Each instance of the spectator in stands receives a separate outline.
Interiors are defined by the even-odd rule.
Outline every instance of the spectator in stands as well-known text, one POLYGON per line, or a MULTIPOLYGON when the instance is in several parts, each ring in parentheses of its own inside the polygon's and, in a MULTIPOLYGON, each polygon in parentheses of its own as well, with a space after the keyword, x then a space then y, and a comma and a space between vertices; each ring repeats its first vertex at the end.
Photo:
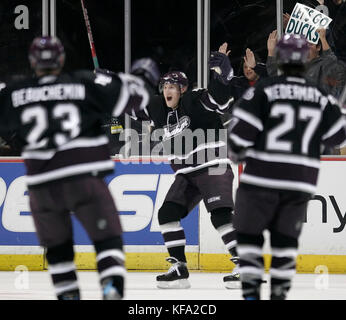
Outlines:
POLYGON ((333 48, 336 56, 346 64, 346 18, 345 20, 346 14, 346 3, 341 0, 333 0, 336 6, 336 11, 330 26, 330 32, 333 43, 333 48))
POLYGON ((341 0, 333 0, 336 9, 335 10, 336 12, 330 27, 330 38, 332 39, 333 47, 334 52, 338 59, 338 64, 344 68, 344 71, 342 80, 345 85, 346 83, 346 18, 345 20, 346 14, 346 2, 341 0))
MULTIPOLYGON (((231 103, 235 103, 243 94, 248 88, 254 86, 261 77, 267 77, 267 72, 265 63, 261 63, 259 58, 251 49, 247 48, 243 57, 242 56, 241 65, 242 75, 238 76, 234 76, 234 71, 232 67, 231 71, 229 75, 230 80, 228 85, 232 96, 235 100, 231 103)), ((219 48, 219 52, 220 52, 229 56, 231 50, 227 50, 227 43, 223 43, 219 48)), ((228 124, 230 117, 230 113, 225 113, 220 116, 224 125, 228 124)))
MULTIPOLYGON (((306 66, 305 73, 305 77, 309 80, 317 84, 328 93, 333 95, 338 98, 345 84, 345 74, 346 70, 344 65, 340 63, 330 47, 326 39, 326 30, 322 28, 317 30, 320 36, 320 41, 316 44, 309 43, 310 52, 309 53, 309 60, 306 66)), ((268 54, 266 67, 269 76, 276 76, 278 68, 275 59, 275 47, 278 40, 277 37, 277 30, 275 30, 269 35, 267 43, 268 54)))
MULTIPOLYGON (((248 88, 252 86, 262 77, 267 76, 266 64, 261 63, 259 58, 251 49, 247 48, 241 62, 241 68, 243 75, 239 76, 234 76, 233 68, 230 74, 230 78, 229 87, 231 91, 231 95, 233 96, 235 101, 239 99, 248 88)), ((231 50, 226 51, 227 47, 227 43, 225 43, 220 46, 219 51, 227 55, 228 56, 231 50)))
POLYGON ((346 4, 344 0, 317 0, 317 5, 321 8, 327 8, 323 13, 328 15, 332 20, 327 30, 327 39, 331 48, 337 57, 345 62, 346 62, 346 18, 345 20, 346 12, 346 4))
POLYGON ((20 156, 21 154, 21 146, 16 134, 14 132, 10 134, 9 135, 0 137, 0 156, 20 156))

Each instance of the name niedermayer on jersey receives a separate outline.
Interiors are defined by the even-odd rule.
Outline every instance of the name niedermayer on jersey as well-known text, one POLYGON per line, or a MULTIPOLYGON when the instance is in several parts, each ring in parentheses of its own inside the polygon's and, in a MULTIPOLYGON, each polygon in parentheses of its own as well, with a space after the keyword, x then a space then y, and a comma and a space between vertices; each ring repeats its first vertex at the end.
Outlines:
POLYGON ((320 103, 323 107, 328 103, 328 98, 321 93, 317 88, 307 86, 303 86, 298 84, 289 84, 284 83, 280 84, 275 84, 271 86, 266 87, 264 90, 267 96, 269 102, 282 99, 305 101, 315 103, 320 103))
POLYGON ((82 84, 55 84, 39 87, 30 87, 18 90, 13 91, 11 97, 13 106, 17 107, 28 104, 42 101, 59 100, 85 100, 85 86, 82 84))

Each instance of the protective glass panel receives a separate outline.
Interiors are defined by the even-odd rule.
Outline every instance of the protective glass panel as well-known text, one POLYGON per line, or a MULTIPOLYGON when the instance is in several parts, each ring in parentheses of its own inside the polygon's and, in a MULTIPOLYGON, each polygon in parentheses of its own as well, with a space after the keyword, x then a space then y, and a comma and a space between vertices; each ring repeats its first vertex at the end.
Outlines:
MULTIPOLYGON (((124 67, 124 1, 104 0, 100 1, 86 0, 84 2, 88 17, 92 36, 96 52, 97 60, 100 68, 116 71, 123 71, 124 67)), ((56 5, 57 29, 57 35, 62 41, 65 47, 66 53, 66 62, 65 71, 80 69, 94 69, 95 67, 90 46, 85 20, 82 8, 81 1, 71 0, 57 0, 56 5)))
POLYGON ((197 1, 176 0, 172 1, 152 0, 148 1, 138 0, 132 0, 132 55, 133 59, 138 57, 147 56, 151 56, 159 62, 160 69, 163 74, 173 69, 183 71, 187 74, 190 84, 194 83, 197 79, 197 1))

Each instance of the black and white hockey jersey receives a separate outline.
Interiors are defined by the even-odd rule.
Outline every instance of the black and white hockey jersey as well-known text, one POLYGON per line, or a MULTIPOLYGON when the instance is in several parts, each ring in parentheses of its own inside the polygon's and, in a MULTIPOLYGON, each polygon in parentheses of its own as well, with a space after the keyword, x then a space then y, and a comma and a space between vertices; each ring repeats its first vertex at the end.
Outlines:
POLYGON ((240 177, 240 183, 267 188, 283 190, 291 190, 311 194, 315 193, 320 164, 321 144, 331 147, 344 144, 346 138, 345 131, 345 121, 336 100, 302 78, 279 76, 263 80, 253 88, 248 89, 240 100, 236 103, 232 112, 232 120, 229 130, 230 151, 237 158, 245 161, 245 168, 240 177))
POLYGON ((57 76, 49 75, 38 78, 32 78, 9 84, 0 91, 0 132, 15 131, 22 144, 22 154, 27 170, 26 183, 31 187, 56 180, 84 174, 103 175, 113 171, 114 164, 109 155, 108 140, 101 126, 105 114, 110 114, 116 117, 125 112, 130 112, 145 108, 149 101, 149 94, 142 80, 131 75, 120 73, 113 77, 88 71, 78 71, 71 73, 67 73, 57 76))
POLYGON ((216 79, 211 79, 208 89, 198 89, 187 91, 181 96, 178 107, 173 110, 166 105, 165 100, 163 96, 154 96, 147 108, 150 118, 154 124, 154 131, 152 134, 152 139, 162 142, 164 153, 171 161, 171 167, 177 174, 181 173, 183 174, 193 172, 211 166, 218 166, 222 164, 230 164, 230 160, 227 157, 227 130, 223 127, 220 115, 224 113, 229 107, 233 99, 227 86, 216 79))

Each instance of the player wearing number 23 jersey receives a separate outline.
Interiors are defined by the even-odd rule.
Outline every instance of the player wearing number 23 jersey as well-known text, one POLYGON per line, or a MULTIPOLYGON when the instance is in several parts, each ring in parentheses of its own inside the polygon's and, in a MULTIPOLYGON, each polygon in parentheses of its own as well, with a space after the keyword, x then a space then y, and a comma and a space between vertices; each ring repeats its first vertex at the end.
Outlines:
POLYGON ((0 103, 3 116, 0 130, 10 130, 17 133, 17 137, 23 145, 22 154, 27 170, 26 183, 31 187, 58 180, 84 174, 104 175, 113 170, 114 164, 109 156, 108 141, 101 127, 104 114, 118 116, 125 111, 132 112, 133 108, 136 110, 143 109, 150 99, 142 80, 132 75, 120 73, 113 77, 88 71, 78 71, 56 75, 48 75, 28 79, 5 87, 0 93, 0 103))
POLYGON ((119 73, 110 75, 90 71, 62 72, 65 59, 64 49, 59 39, 54 37, 40 37, 34 39, 29 50, 29 58, 35 77, 6 85, 0 92, 0 133, 14 132, 22 145, 22 153, 27 171, 26 181, 28 188, 29 202, 37 236, 41 245, 44 249, 49 271, 57 298, 61 300, 77 300, 81 298, 74 261, 72 213, 81 223, 93 245, 96 253, 95 262, 99 276, 103 299, 112 300, 123 298, 125 277, 126 272, 120 219, 112 196, 102 176, 113 171, 114 164, 110 157, 107 138, 102 127, 103 119, 106 114, 116 117, 125 112, 145 111, 150 97, 150 87, 156 84, 160 76, 155 62, 148 58, 139 59, 131 71, 137 75, 119 73))

